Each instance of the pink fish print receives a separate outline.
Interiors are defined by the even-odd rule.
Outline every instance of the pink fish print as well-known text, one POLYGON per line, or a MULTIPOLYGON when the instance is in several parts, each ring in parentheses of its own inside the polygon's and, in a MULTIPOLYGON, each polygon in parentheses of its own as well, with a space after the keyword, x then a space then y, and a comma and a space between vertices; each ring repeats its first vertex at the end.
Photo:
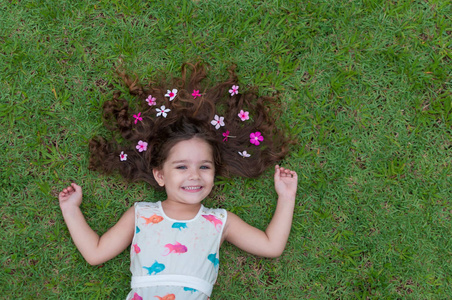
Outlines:
POLYGON ((154 297, 158 298, 160 300, 175 300, 176 298, 174 294, 167 294, 167 295, 163 297, 155 296, 154 297))
POLYGON ((178 253, 176 254, 186 253, 187 251, 187 247, 183 245, 178 242, 174 243, 176 244, 166 244, 165 247, 166 247, 168 251, 166 255, 165 253, 164 256, 168 255, 171 253, 178 253))
POLYGON ((202 215, 204 218, 213 224, 218 232, 220 232, 223 224, 224 223, 213 215, 202 215))
POLYGON ((130 300, 143 300, 143 298, 136 293, 134 293, 134 297, 130 300))
POLYGON ((140 248, 137 244, 133 244, 134 249, 135 253, 138 253, 136 254, 140 253, 141 249, 140 248))

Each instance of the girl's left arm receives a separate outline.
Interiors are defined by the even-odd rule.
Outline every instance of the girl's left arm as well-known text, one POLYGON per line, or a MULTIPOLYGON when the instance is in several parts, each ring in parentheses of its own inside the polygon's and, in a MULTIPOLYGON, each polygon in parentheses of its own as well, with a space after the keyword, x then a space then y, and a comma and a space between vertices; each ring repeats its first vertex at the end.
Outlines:
POLYGON ((228 212, 228 219, 224 230, 223 239, 235 245, 246 252, 256 255, 266 257, 277 257, 281 255, 286 245, 291 228, 298 180, 296 172, 280 167, 276 164, 274 177, 275 183, 275 188, 278 195, 278 200, 276 209, 273 217, 267 228, 264 232, 246 223, 235 214, 228 212))

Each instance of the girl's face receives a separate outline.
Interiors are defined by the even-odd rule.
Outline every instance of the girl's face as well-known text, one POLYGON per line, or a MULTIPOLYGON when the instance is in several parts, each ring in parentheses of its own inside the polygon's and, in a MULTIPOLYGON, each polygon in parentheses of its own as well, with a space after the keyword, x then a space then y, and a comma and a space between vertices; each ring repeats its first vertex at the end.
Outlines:
POLYGON ((165 187, 167 195, 167 200, 187 204, 199 204, 202 200, 208 196, 212 189, 214 184, 215 168, 212 148, 208 143, 201 139, 197 138, 192 139, 179 142, 172 147, 170 151, 167 159, 160 170, 154 169, 153 171, 154 177, 160 186, 165 187))

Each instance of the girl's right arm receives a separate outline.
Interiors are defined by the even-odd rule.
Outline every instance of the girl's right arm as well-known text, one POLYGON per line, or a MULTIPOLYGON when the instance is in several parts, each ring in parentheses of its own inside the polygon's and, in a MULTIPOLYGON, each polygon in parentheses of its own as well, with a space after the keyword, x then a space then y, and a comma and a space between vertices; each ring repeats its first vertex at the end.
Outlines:
POLYGON ((135 218, 134 207, 129 208, 116 224, 100 237, 90 227, 87 223, 79 207, 82 201, 82 188, 73 182, 69 187, 65 188, 59 195, 59 201, 63 216, 69 230, 72 238, 76 246, 88 263, 92 265, 98 265, 115 257, 128 247, 133 239, 135 218))

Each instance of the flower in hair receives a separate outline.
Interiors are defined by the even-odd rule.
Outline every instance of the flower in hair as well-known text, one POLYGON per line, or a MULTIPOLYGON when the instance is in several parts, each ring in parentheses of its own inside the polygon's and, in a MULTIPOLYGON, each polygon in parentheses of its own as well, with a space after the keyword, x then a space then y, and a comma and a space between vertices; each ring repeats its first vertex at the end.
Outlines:
POLYGON ((238 115, 241 120, 244 121, 249 119, 249 113, 248 111, 244 111, 242 109, 238 115))
POLYGON ((254 132, 256 133, 251 133, 250 136, 250 143, 256 145, 257 147, 260 143, 260 142, 264 140, 264 138, 261 134, 260 132, 254 132))
POLYGON ((230 136, 229 133, 230 135, 230 131, 228 130, 222 134, 224 137, 223 142, 227 141, 229 137, 234 138, 237 136, 230 136))
POLYGON ((151 96, 153 95, 149 95, 147 99, 146 98, 146 102, 148 102, 148 105, 151 106, 156 105, 156 98, 154 97, 151 96))
POLYGON ((225 126, 224 119, 224 117, 220 117, 217 115, 215 115, 214 120, 211 121, 211 124, 216 127, 214 128, 218 130, 221 126, 225 126))
POLYGON ((170 98, 169 100, 171 101, 176 97, 178 90, 176 89, 171 90, 173 91, 167 90, 167 94, 165 94, 165 97, 169 97, 170 98))
POLYGON ((195 100, 196 98, 201 96, 201 93, 200 95, 199 90, 193 90, 192 96, 193 96, 195 100))
POLYGON ((244 157, 245 158, 252 156, 246 152, 248 151, 244 150, 243 152, 238 151, 240 152, 238 152, 240 156, 244 157))
POLYGON ((170 110, 169 108, 167 109, 164 105, 159 108, 156 108, 156 110, 158 113, 157 112, 157 117, 161 115, 166 118, 167 114, 170 110))
POLYGON ((134 123, 137 124, 138 121, 142 121, 143 119, 141 116, 141 112, 139 112, 138 115, 133 115, 133 116, 135 119, 134 123))
POLYGON ((138 143, 137 147, 136 145, 136 150, 137 148, 139 152, 142 152, 147 150, 148 143, 146 142, 144 142, 140 140, 138 143))
POLYGON ((229 93, 232 95, 230 96, 234 96, 234 94, 238 94, 238 92, 239 86, 235 85, 233 85, 231 89, 230 88, 229 93))
POLYGON ((124 151, 122 151, 119 156, 120 156, 120 161, 126 161, 127 159, 127 154, 124 153, 124 151))

